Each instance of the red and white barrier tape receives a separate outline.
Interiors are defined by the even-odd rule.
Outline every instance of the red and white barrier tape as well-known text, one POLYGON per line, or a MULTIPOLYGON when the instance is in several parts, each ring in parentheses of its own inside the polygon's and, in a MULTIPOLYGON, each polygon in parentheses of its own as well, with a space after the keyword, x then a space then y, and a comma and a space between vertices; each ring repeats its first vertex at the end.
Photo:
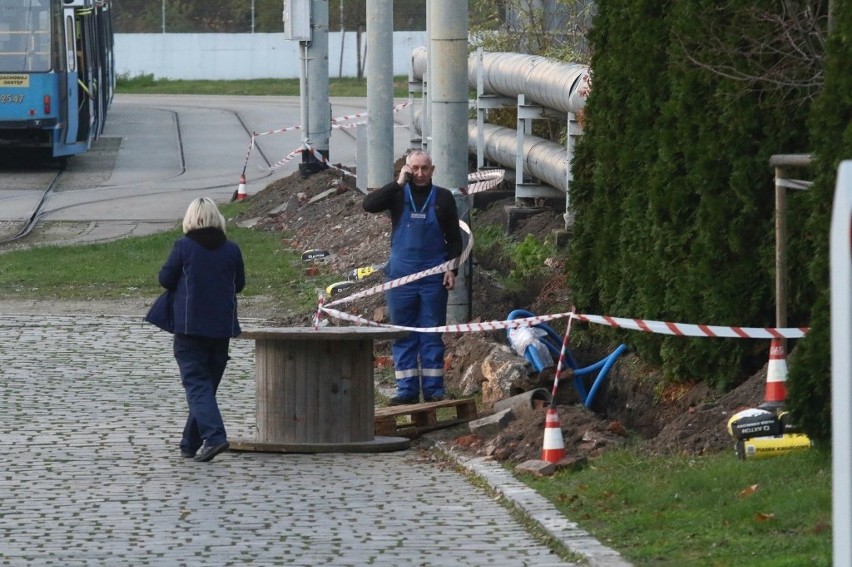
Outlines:
MULTIPOLYGON (((332 118, 331 121, 333 124, 340 121, 344 121, 363 117, 368 116, 368 112, 359 113, 350 115, 345 115, 337 117, 332 118)), ((397 112, 401 110, 407 106, 411 101, 405 101, 405 102, 392 106, 392 112, 397 112)))
MULTIPOLYGON (((445 272, 456 268, 467 260, 472 250, 473 244, 473 239, 471 231, 468 225, 463 221, 459 219, 459 225, 462 230, 469 235, 468 243, 462 252, 459 257, 450 260, 444 263, 420 272, 392 280, 340 299, 330 302, 325 306, 339 305, 351 302, 355 300, 404 285, 427 276, 445 272)), ((326 308, 321 308, 324 312, 326 308)))
MULTIPOLYGON (((344 124, 332 124, 332 129, 348 129, 355 128, 361 125, 367 124, 367 122, 356 122, 358 123, 344 124)), ((392 128, 409 128, 409 126, 402 124, 394 124, 392 128)))
POLYGON ((309 150, 316 159, 328 167, 337 171, 342 172, 345 176, 358 177, 353 173, 340 167, 335 166, 330 163, 327 158, 314 148, 311 146, 306 144, 302 147, 309 150))
POLYGON ((365 318, 325 307, 319 307, 322 311, 335 318, 354 322, 360 325, 379 326, 414 332, 476 332, 493 331, 531 326, 567 317, 580 321, 651 333, 689 337, 722 338, 742 338, 761 339, 784 338, 791 339, 802 338, 810 330, 806 328, 759 328, 698 325, 618 318, 603 316, 578 314, 573 312, 536 316, 510 320, 482 322, 423 328, 409 327, 375 323, 365 318))
POLYGON ((242 176, 245 176, 245 174, 250 156, 253 149, 255 145, 255 140, 256 138, 254 134, 253 134, 250 140, 250 142, 245 159, 243 168, 242 172, 242 176))
POLYGON ((489 171, 480 171, 469 174, 468 179, 469 184, 466 192, 468 195, 484 191, 492 188, 498 185, 503 181, 505 174, 505 170, 491 170, 489 171), (470 184, 473 180, 475 183, 470 184))
MULTIPOLYGON (((584 322, 650 333, 689 337, 770 339, 777 338, 795 339, 804 337, 810 329, 805 327, 793 328, 770 328, 706 325, 669 322, 595 315, 585 315, 572 312, 537 316, 521 319, 461 324, 427 328, 419 328, 379 324, 361 317, 330 308, 331 306, 340 305, 400 286, 433 274, 442 273, 465 262, 473 248, 473 238, 469 226, 460 220, 460 228, 469 235, 468 244, 459 257, 424 271, 387 282, 323 305, 321 300, 318 310, 335 318, 354 322, 359 325, 380 326, 415 332, 476 332, 518 328, 537 324, 570 316, 584 322)), ((470 173, 469 181, 479 181, 468 187, 472 188, 481 185, 480 191, 496 186, 503 180, 505 172, 501 170, 470 173)), ((311 149, 317 158, 328 164, 327 160, 318 151, 311 149)), ((469 189, 468 194, 475 192, 469 189)))
POLYGON ((791 328, 770 328, 723 326, 667 322, 648 320, 622 318, 607 316, 576 314, 576 318, 581 321, 614 327, 651 333, 689 337, 771 339, 776 338, 796 339, 804 337, 810 329, 805 327, 791 328))
POLYGON ((274 170, 284 165, 302 153, 304 147, 300 146, 289 153, 283 158, 277 162, 268 167, 269 170, 274 170))
MULTIPOLYGON (((337 305, 346 303, 400 286, 433 274, 442 273, 450 269, 454 269, 465 262, 471 253, 474 241, 470 227, 463 221, 459 219, 459 226, 469 237, 465 248, 459 257, 424 271, 390 281, 367 289, 349 296, 330 302, 327 306, 337 305)), ((468 180, 476 180, 485 185, 485 189, 495 186, 501 182, 505 173, 503 169, 483 172, 469 173, 468 180)), ((479 185, 475 184, 469 187, 479 185)))
POLYGON ((279 129, 256 133, 255 131, 254 136, 257 137, 264 136, 274 134, 282 133, 290 131, 300 130, 302 129, 301 125, 296 125, 292 126, 279 129))

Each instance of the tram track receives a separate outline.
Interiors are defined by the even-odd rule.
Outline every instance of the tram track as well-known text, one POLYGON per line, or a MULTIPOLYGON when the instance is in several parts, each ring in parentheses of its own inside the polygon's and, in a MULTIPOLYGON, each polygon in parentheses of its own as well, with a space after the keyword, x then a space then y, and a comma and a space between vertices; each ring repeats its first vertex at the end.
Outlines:
MULTIPOLYGON (((173 131, 171 135, 177 170, 173 169, 169 175, 126 184, 93 185, 88 188, 74 188, 76 184, 68 175, 76 175, 72 161, 70 173, 62 162, 59 171, 47 172, 42 169, 28 167, 23 170, 18 167, 0 170, 0 179, 9 179, 0 184, 5 188, 0 193, 0 208, 11 210, 29 207, 30 213, 19 212, 16 218, 7 218, 0 221, 0 245, 23 241, 41 221, 49 220, 51 216, 65 216, 59 214, 75 210, 108 208, 112 210, 125 210, 131 213, 118 219, 107 213, 101 218, 87 217, 85 221, 91 225, 115 222, 127 224, 159 222, 150 218, 131 214, 137 209, 137 203, 153 200, 170 195, 188 192, 196 193, 207 189, 220 191, 232 183, 222 183, 220 178, 212 184, 208 178, 199 178, 197 184, 187 184, 173 183, 187 176, 203 174, 203 170, 191 171, 188 166, 186 141, 180 108, 165 108, 155 105, 148 108, 169 113, 173 131), (47 207, 50 196, 60 194, 66 198, 51 202, 52 207, 47 207), (39 181, 37 175, 53 174, 49 180, 39 181), (38 185, 47 183, 45 187, 36 194, 38 185), (122 201, 129 204, 125 207, 121 206, 122 201), (23 205, 29 201, 35 205, 23 205), (63 180, 68 181, 63 189, 63 180), (4 200, 9 206, 1 205, 4 200)), ((254 133, 239 111, 223 107, 209 109, 231 115, 235 125, 235 133, 239 131, 249 141, 254 133)), ((255 147, 256 157, 268 168, 271 164, 263 148, 255 147)), ((79 156, 73 160, 85 160, 91 156, 79 156)), ((269 170, 263 177, 274 175, 274 170, 269 170)), ((56 168, 56 162, 52 162, 51 168, 56 168)))
POLYGON ((20 228, 16 232, 13 228, 12 234, 3 234, 0 238, 0 244, 4 244, 16 241, 25 237, 31 232, 36 225, 50 196, 54 191, 66 170, 66 163, 62 161, 59 166, 59 170, 53 175, 46 187, 42 191, 31 214, 27 217, 21 220, 20 228))

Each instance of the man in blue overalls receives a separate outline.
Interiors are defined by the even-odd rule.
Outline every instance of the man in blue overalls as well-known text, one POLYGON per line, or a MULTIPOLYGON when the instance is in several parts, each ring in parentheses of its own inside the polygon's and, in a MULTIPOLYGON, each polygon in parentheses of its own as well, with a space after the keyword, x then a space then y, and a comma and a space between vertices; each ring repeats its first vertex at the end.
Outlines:
MULTIPOLYGON (((455 200, 450 190, 432 185, 434 166, 428 153, 416 149, 409 154, 397 180, 367 195, 362 204, 367 213, 390 211, 392 223, 390 258, 385 269, 386 280, 392 280, 428 269, 459 256, 462 250, 462 239, 455 200)), ((411 332, 408 336, 394 341, 392 348, 398 393, 389 401, 391 405, 419 403, 421 388, 424 401, 437 401, 446 398, 444 383, 444 343, 440 333, 411 332)), ((386 291, 390 321, 396 325, 424 328, 446 325, 448 293, 455 285, 456 270, 447 270, 386 291)))

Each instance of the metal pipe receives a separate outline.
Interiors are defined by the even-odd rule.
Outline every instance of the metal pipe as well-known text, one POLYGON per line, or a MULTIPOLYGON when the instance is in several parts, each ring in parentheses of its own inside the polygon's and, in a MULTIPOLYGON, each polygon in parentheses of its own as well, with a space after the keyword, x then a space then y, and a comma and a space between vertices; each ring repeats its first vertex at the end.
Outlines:
MULTIPOLYGON (((487 52, 482 54, 483 85, 486 93, 497 94, 513 98, 522 93, 528 102, 566 113, 571 112, 578 113, 583 109, 590 87, 590 74, 589 67, 581 64, 560 62, 538 56, 514 53, 491 53, 487 52)), ((412 51, 414 78, 422 81, 427 67, 427 51, 423 46, 412 51)), ((477 87, 477 54, 468 56, 468 84, 472 89, 477 87)))
POLYGON ((367 190, 377 189, 393 180, 393 142, 394 138, 392 113, 393 99, 393 0, 367 0, 367 41, 368 49, 366 65, 367 71, 367 105, 368 109, 367 124, 367 190))
MULTIPOLYGON (((566 192, 569 161, 565 147, 560 144, 534 136, 525 136, 523 147, 523 169, 532 176, 561 191, 566 192)), ((516 168, 517 133, 514 129, 485 123, 483 129, 485 159, 511 169, 516 168)), ((476 120, 468 120, 468 152, 476 153, 478 132, 476 120)), ((413 125, 418 132, 422 132, 422 113, 416 113, 413 125)))
MULTIPOLYGON (((577 113, 583 109, 590 87, 589 67, 583 65, 558 62, 541 57, 514 53, 482 53, 481 79, 484 93, 513 97, 524 95, 526 102, 567 113, 577 113)), ((523 155, 524 172, 561 191, 566 193, 569 174, 569 159, 565 146, 533 136, 524 136, 523 155)), ((511 169, 516 168, 517 130, 484 123, 484 151, 486 159, 511 169)), ((428 54, 426 48, 420 46, 412 51, 412 74, 415 80, 422 80, 427 70, 428 54)), ((477 88, 477 53, 468 57, 468 86, 477 88)), ((474 154, 477 150, 477 135, 476 120, 468 123, 468 150, 474 154)), ((415 121, 422 131, 425 126, 415 121)))
MULTIPOLYGON (((526 173, 563 192, 567 191, 567 173, 569 166, 569 160, 565 146, 536 136, 526 135, 523 140, 522 164, 526 173)), ((510 128, 484 123, 483 128, 485 159, 499 164, 510 169, 515 169, 517 155, 517 131, 510 128)), ((476 121, 472 120, 468 122, 468 152, 476 153, 478 131, 476 121)))

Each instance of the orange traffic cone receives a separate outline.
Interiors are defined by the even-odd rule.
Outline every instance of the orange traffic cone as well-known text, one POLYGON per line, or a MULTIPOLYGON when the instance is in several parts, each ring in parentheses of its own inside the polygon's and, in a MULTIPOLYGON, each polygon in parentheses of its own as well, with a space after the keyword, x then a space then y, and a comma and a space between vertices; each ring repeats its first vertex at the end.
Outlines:
POLYGON ((771 339, 769 359, 765 391, 765 402, 758 407, 765 409, 775 410, 784 406, 786 399, 786 385, 787 371, 786 356, 781 339, 771 339))
POLYGON ((245 175, 241 175, 237 192, 236 199, 238 201, 242 201, 247 197, 246 190, 246 180, 245 175))
POLYGON ((555 407, 551 407, 547 410, 546 417, 542 455, 542 460, 552 463, 556 463, 566 456, 563 438, 557 410, 555 407))

